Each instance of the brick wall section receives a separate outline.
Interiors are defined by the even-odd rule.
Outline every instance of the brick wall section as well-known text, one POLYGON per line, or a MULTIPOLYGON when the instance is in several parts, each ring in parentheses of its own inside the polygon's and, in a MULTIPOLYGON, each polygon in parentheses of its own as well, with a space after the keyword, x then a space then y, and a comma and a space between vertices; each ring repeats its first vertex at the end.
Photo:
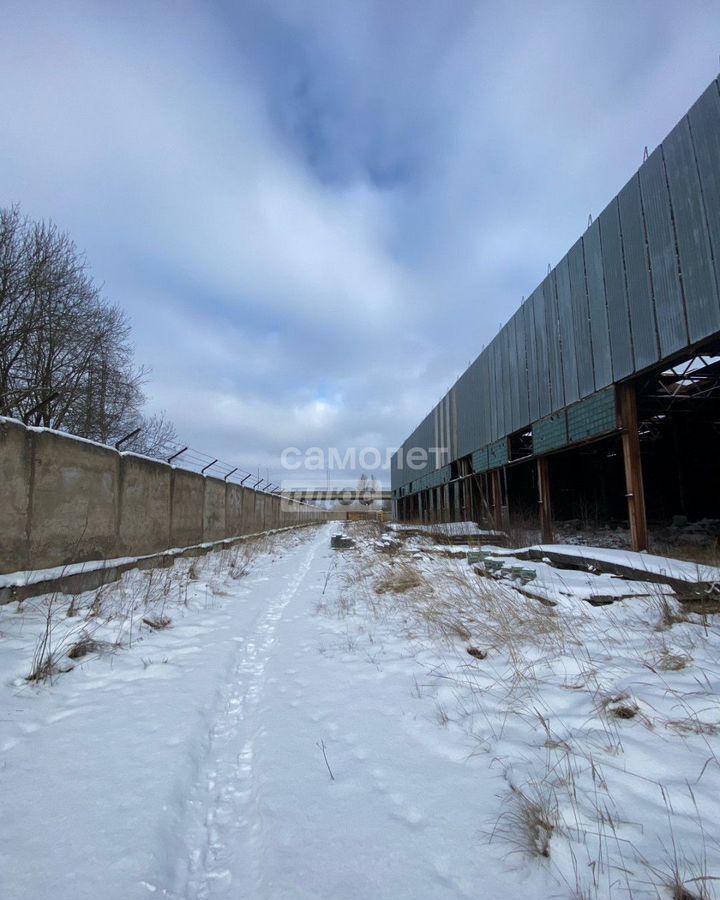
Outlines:
POLYGON ((472 455, 472 468, 475 473, 481 473, 488 470, 489 466, 488 448, 486 447, 476 451, 472 455))
POLYGON ((566 410, 562 410, 557 413, 544 418, 534 424, 532 428, 533 444, 533 453, 538 454, 543 454, 566 446, 568 442, 568 436, 566 410))
POLYGON ((489 468, 493 469, 508 463, 508 443, 506 438, 502 438, 488 446, 488 454, 489 468))
POLYGON ((617 421, 615 391, 614 387, 610 387, 591 396, 567 409, 568 437, 571 444, 612 431, 617 427, 617 421))
POLYGON ((617 426, 615 387, 610 387, 533 424, 533 453, 540 454, 550 452, 615 430, 617 426))

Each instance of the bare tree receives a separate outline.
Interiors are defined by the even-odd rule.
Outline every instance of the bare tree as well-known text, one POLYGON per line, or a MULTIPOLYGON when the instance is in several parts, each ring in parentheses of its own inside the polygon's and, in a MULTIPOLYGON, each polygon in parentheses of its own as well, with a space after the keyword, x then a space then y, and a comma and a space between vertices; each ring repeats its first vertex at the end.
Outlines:
POLYGON ((143 417, 145 369, 135 367, 128 320, 120 309, 103 298, 88 271, 86 261, 69 236, 50 223, 32 221, 22 216, 18 206, 0 210, 0 414, 18 418, 27 424, 57 428, 110 444, 137 428, 144 429, 136 440, 137 449, 151 455, 159 454, 174 436, 173 426, 162 416, 143 417))
POLYGON ((126 444, 121 448, 155 458, 166 458, 174 451, 177 440, 175 428, 172 422, 166 418, 164 413, 153 414, 148 417, 141 417, 135 427, 140 429, 140 433, 126 444))

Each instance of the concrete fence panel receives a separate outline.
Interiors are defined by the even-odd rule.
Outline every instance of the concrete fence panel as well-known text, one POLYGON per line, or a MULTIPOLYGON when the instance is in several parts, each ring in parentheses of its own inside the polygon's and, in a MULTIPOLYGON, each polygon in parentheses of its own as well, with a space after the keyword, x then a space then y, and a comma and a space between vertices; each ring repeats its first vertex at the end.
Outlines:
POLYGON ((175 547, 182 547, 203 542, 204 508, 204 497, 205 479, 202 475, 179 469, 173 469, 172 476, 171 531, 171 545, 175 547))
POLYGON ((118 556, 128 556, 148 554, 169 548, 171 541, 170 529, 171 513, 172 467, 133 455, 125 455, 121 457, 120 476, 120 508, 118 532, 118 556))
POLYGON ((222 481, 212 478, 205 478, 204 503, 203 534, 203 541, 207 542, 221 539, 227 536, 226 527, 226 510, 225 506, 226 494, 226 485, 222 481))
POLYGON ((29 522, 32 461, 32 448, 31 433, 22 426, 10 421, 0 422, 0 558, 0 562, 8 567, 5 571, 18 571, 30 568, 29 549, 29 522))
POLYGON ((225 485, 225 531, 226 535, 238 535, 242 534, 242 518, 243 496, 243 488, 235 484, 229 483, 225 485))
POLYGON ((95 559, 113 558, 117 551, 117 534, 120 456, 114 450, 81 440, 69 440, 61 434, 49 431, 32 432, 33 460, 31 483, 29 547, 31 568, 42 568, 63 564, 67 561, 79 562, 95 559))
POLYGON ((250 489, 242 487, 241 490, 243 492, 242 497, 241 524, 241 534, 248 534, 252 533, 256 530, 255 525, 255 510, 256 494, 250 489))

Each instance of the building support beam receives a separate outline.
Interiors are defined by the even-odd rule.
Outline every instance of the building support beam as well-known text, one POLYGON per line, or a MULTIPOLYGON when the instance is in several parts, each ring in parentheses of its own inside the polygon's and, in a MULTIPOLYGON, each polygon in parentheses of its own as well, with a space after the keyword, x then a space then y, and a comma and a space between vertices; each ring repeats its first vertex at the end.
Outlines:
POLYGON ((492 496, 493 502, 494 528, 498 531, 503 531, 502 495, 501 472, 499 468, 495 468, 491 473, 492 496))
POLYGON ((541 532, 541 539, 543 544, 550 544, 554 542, 553 521, 550 486, 548 458, 542 456, 537 458, 538 488, 539 486, 539 505, 541 532))
POLYGON ((622 440, 626 487, 632 546, 633 551, 642 551, 648 549, 648 538, 641 455, 638 427, 636 391, 634 384, 626 383, 617 386, 621 424, 623 429, 622 440))

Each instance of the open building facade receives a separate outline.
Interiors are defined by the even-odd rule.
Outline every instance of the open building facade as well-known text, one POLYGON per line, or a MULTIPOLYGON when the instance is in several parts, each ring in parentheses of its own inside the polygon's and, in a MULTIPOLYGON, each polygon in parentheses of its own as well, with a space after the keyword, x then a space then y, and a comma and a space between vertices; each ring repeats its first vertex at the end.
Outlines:
POLYGON ((525 302, 394 455, 390 468, 394 510, 400 520, 426 521, 471 520, 506 529, 516 523, 535 523, 549 543, 556 520, 629 523, 634 550, 648 547, 648 527, 680 515, 691 519, 720 518, 720 82, 716 79, 525 302))

